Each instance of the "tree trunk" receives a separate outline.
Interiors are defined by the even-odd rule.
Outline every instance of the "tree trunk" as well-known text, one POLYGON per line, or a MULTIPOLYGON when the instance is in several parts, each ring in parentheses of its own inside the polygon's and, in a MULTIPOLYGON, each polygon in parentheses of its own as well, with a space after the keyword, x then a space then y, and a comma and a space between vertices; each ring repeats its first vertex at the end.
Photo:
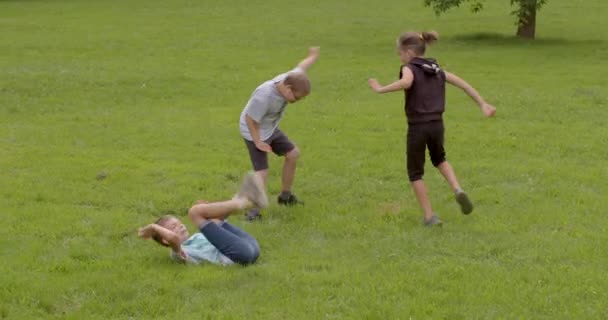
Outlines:
POLYGON ((536 0, 530 1, 524 1, 520 4, 521 6, 519 13, 518 20, 519 18, 518 25, 517 36, 525 38, 534 39, 535 37, 536 11, 536 0))

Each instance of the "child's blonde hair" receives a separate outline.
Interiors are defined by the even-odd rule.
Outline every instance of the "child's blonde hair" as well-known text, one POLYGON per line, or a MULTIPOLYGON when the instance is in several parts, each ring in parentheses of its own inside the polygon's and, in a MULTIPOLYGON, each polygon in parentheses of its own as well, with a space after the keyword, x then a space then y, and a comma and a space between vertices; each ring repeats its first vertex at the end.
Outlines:
POLYGON ((290 72, 287 76, 283 81, 284 84, 290 86, 292 90, 297 92, 305 96, 309 94, 311 90, 310 82, 309 78, 305 73, 301 72, 290 72))
POLYGON ((405 32, 398 38, 397 43, 399 49, 404 51, 409 49, 414 51, 415 55, 424 55, 426 48, 426 44, 431 44, 439 39, 438 33, 434 31, 427 32, 405 32))

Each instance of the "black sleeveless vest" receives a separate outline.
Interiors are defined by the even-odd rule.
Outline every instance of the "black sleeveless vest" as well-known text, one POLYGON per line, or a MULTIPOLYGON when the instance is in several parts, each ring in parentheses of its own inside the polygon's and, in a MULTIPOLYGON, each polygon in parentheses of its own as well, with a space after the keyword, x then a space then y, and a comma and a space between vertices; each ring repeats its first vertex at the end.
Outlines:
MULTIPOLYGON (((405 90, 405 112, 409 123, 418 123, 442 120, 442 114, 445 110, 445 85, 446 77, 444 72, 439 66, 435 60, 430 58, 423 58, 415 57, 407 65, 413 73, 414 77, 413 83, 409 89, 405 90)), ((400 70, 399 78, 402 79, 402 71, 400 70)))

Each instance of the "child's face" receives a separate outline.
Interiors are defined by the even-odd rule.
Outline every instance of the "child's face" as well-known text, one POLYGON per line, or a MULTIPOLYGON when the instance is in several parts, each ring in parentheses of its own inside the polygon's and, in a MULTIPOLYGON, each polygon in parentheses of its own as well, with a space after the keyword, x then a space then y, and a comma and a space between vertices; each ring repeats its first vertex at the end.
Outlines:
POLYGON ((178 235, 181 240, 183 241, 187 239, 189 235, 188 231, 186 227, 181 221, 176 218, 171 218, 164 223, 162 226, 178 235))
POLYGON ((413 55, 412 56, 412 51, 408 49, 407 50, 399 49, 398 48, 398 52, 401 62, 405 64, 406 64, 412 59, 413 55))
POLYGON ((291 87, 287 86, 288 89, 286 93, 287 93, 285 97, 286 99, 289 103, 293 103, 302 99, 306 97, 309 94, 302 93, 292 89, 291 87))

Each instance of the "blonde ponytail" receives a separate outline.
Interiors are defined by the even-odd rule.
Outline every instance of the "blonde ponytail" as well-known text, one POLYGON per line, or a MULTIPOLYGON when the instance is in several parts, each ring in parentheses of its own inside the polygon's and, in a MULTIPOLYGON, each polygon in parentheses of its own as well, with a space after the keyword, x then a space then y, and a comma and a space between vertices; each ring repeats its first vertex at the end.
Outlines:
POLYGON ((407 32, 403 34, 398 38, 397 42, 400 49, 403 50, 409 49, 414 50, 417 54, 421 55, 425 54, 426 46, 431 44, 438 40, 439 36, 436 31, 429 31, 427 32, 407 32))
POLYGON ((430 31, 426 32, 421 32, 421 39, 427 44, 431 44, 438 40, 439 38, 439 36, 437 32, 435 31, 430 31))

